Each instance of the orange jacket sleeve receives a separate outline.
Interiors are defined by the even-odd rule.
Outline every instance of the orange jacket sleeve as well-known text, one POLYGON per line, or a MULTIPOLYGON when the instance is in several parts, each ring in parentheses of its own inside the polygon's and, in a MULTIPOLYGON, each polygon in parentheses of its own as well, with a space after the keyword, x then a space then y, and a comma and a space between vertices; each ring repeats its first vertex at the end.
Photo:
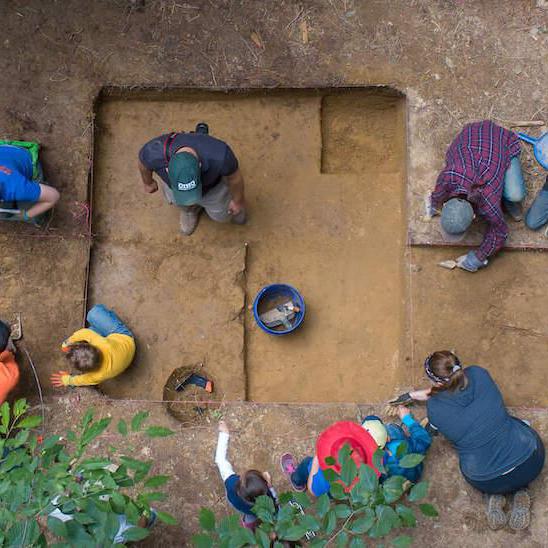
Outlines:
POLYGON ((11 390, 15 387, 19 379, 19 369, 14 356, 10 351, 3 351, 0 355, 0 404, 2 404, 11 390))

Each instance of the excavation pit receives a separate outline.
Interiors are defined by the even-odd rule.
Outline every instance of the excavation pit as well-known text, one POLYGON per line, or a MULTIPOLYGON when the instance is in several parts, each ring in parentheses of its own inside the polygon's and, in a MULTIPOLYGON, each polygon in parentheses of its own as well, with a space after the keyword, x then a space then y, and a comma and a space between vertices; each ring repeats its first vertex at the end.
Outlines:
POLYGON ((93 189, 93 231, 96 237, 90 271, 89 302, 103 302, 116 310, 138 336, 137 360, 124 375, 101 386, 112 397, 161 399, 164 383, 174 369, 189 363, 204 362, 216 379, 216 388, 224 398, 283 402, 380 401, 389 396, 404 376, 403 345, 405 312, 404 254, 405 232, 405 98, 386 88, 260 91, 241 93, 205 92, 144 92, 106 94, 98 104, 93 189), (250 221, 244 226, 217 224, 202 215, 197 231, 190 237, 179 235, 178 208, 165 204, 160 192, 149 196, 142 191, 136 157, 141 146, 153 137, 176 130, 192 130, 200 120, 209 123, 210 134, 227 142, 237 155, 245 180, 250 221), (307 303, 306 322, 288 337, 271 337, 256 326, 249 306, 261 287, 282 280, 300 289, 307 303))

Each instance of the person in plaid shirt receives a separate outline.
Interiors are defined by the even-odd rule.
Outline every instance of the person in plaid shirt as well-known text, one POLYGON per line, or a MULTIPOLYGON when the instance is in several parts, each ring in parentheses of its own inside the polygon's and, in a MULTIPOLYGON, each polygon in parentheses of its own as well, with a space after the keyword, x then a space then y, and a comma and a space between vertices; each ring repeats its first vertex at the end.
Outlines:
POLYGON ((474 272, 487 265, 488 259, 502 248, 508 235, 508 229, 502 210, 502 205, 515 220, 521 220, 521 203, 525 197, 526 191, 519 159, 521 149, 518 137, 515 133, 499 126, 488 120, 467 124, 450 146, 446 155, 446 165, 438 177, 435 188, 427 202, 427 212, 430 217, 441 212, 441 227, 443 236, 446 241, 456 242, 462 239, 476 215, 487 222, 487 231, 479 248, 471 251, 457 259, 457 265, 466 271, 474 272))

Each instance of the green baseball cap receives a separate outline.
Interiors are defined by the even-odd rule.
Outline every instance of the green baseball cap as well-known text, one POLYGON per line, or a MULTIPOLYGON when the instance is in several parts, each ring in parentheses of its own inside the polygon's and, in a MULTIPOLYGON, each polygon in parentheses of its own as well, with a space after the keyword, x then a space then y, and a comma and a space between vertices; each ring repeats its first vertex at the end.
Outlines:
POLYGON ((197 204, 202 197, 202 189, 201 174, 198 159, 192 154, 188 152, 181 152, 173 155, 169 162, 168 169, 168 176, 175 203, 182 206, 197 204))

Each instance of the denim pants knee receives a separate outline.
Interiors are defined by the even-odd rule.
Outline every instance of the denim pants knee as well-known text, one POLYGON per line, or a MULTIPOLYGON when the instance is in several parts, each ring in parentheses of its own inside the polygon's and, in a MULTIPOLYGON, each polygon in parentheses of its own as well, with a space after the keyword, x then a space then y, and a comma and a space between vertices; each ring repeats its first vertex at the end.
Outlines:
POLYGON ((121 334, 133 337, 132 333, 116 314, 115 312, 107 308, 101 304, 97 304, 87 313, 87 320, 91 329, 104 337, 113 334, 121 334))
POLYGON ((519 156, 515 156, 511 161, 510 165, 505 172, 503 194, 503 199, 512 202, 520 202, 526 197, 526 189, 520 162, 519 156))

